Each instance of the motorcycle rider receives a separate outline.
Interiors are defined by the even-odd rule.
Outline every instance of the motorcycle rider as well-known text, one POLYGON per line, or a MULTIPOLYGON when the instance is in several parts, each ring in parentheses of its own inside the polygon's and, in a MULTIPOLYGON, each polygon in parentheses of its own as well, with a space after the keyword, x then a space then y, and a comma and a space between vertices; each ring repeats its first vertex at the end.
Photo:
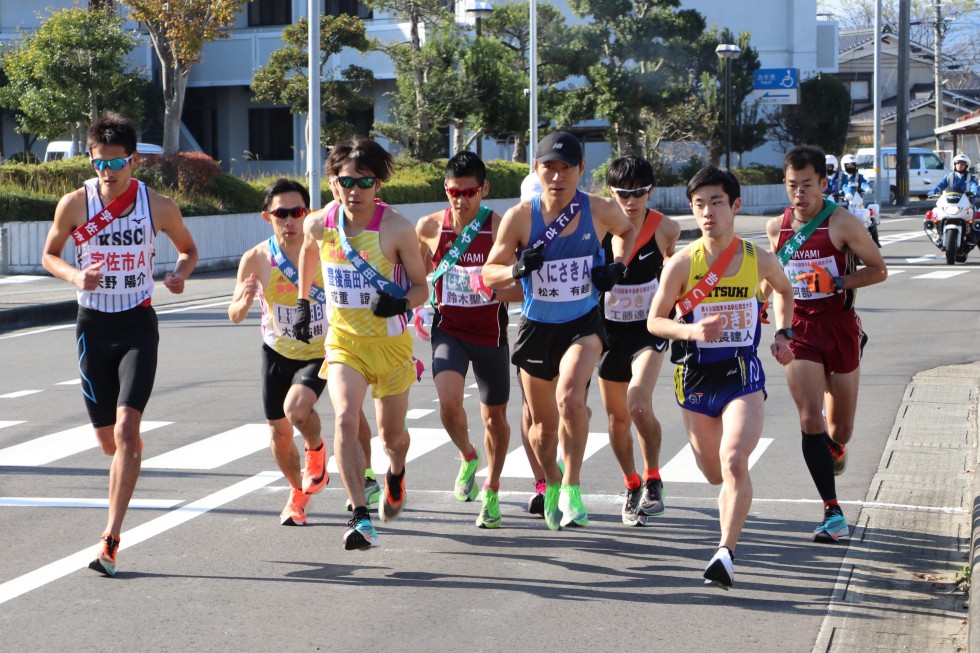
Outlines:
MULTIPOLYGON (((930 192, 930 196, 936 196, 947 190, 957 193, 966 193, 973 204, 978 193, 978 182, 976 177, 968 171, 972 161, 966 154, 960 153, 953 158, 954 171, 945 176, 930 192)), ((967 239, 971 246, 976 244, 979 229, 974 222, 974 230, 968 230, 967 239)))
POLYGON ((868 181, 858 171, 855 154, 847 154, 842 157, 841 162, 844 172, 841 176, 839 188, 840 192, 854 194, 859 193, 863 195, 872 191, 872 188, 868 181))
POLYGON ((824 193, 824 197, 832 199, 841 189, 841 175, 838 160, 836 156, 828 153, 825 157, 826 169, 826 176, 828 183, 824 193))

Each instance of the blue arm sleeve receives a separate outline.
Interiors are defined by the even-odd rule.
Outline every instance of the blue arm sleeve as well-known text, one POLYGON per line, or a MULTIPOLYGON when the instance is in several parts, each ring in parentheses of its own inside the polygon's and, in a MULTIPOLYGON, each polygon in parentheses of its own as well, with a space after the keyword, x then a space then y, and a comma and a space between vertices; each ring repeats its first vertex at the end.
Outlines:
POLYGON ((948 184, 948 178, 944 176, 942 180, 938 183, 930 193, 930 195, 937 195, 947 188, 948 184))

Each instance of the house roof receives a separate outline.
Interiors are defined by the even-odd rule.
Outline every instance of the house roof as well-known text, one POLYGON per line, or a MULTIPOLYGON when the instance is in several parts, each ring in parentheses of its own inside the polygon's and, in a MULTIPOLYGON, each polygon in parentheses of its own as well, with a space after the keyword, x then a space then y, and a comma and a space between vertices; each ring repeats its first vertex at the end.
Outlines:
MULTIPOLYGON (((874 40, 874 28, 863 28, 850 30, 841 30, 838 35, 838 49, 840 55, 860 49, 874 40)), ((919 54, 925 56, 932 56, 933 50, 913 41, 910 50, 913 54, 919 54)), ((884 25, 881 32, 883 40, 892 39, 897 40, 896 31, 888 25, 884 25)))
MULTIPOLYGON (((980 107, 980 89, 962 89, 954 91, 944 88, 944 103, 959 107, 964 113, 980 107)), ((911 113, 920 108, 934 104, 934 87, 929 84, 915 84, 910 89, 909 113, 911 113)), ((882 101, 881 108, 881 120, 885 121, 894 118, 897 107, 897 96, 893 96, 882 101)), ((873 121, 873 107, 852 114, 851 123, 869 122, 873 121)))

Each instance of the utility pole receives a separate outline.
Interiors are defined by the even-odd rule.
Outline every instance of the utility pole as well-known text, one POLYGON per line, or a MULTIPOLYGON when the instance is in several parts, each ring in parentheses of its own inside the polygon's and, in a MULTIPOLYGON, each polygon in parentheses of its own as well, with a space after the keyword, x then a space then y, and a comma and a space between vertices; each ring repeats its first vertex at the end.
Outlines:
MULTIPOLYGON (((934 85, 935 107, 935 126, 937 130, 943 126, 944 110, 944 95, 942 85, 942 51, 943 29, 941 11, 941 0, 935 0, 935 11, 936 9, 934 40, 934 85)), ((935 148, 937 152, 942 150, 942 144, 941 137, 936 133, 935 140, 935 148)))
POLYGON ((875 202, 880 205, 890 201, 890 186, 893 181, 885 176, 885 169, 882 165, 881 156, 881 143, 882 139, 881 122, 881 34, 882 27, 881 10, 881 0, 876 0, 875 4, 874 23, 875 42, 874 49, 874 65, 873 114, 873 134, 874 156, 875 182, 874 186, 875 202))
POLYGON ((899 0, 899 27, 896 122, 896 204, 900 206, 907 206, 908 202, 909 180, 909 143, 908 124, 909 102, 910 40, 910 0, 899 0))

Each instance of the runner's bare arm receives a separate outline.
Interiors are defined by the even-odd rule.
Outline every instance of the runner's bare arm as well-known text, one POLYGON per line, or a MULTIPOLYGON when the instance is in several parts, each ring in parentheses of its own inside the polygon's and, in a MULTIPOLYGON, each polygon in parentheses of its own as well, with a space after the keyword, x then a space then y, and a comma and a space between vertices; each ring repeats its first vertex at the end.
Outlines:
POLYGON ((405 292, 409 302, 409 308, 415 308, 423 304, 428 297, 429 291, 427 283, 425 266, 419 248, 417 236, 411 222, 396 210, 389 206, 383 218, 380 229, 380 236, 383 252, 387 247, 387 243, 392 242, 396 258, 393 262, 400 263, 411 284, 410 288, 405 292))
MULTIPOLYGON (((772 252, 758 251, 759 278, 770 287, 773 294, 773 313, 775 317, 775 326, 777 330, 791 327, 794 304, 792 285, 785 273, 777 257, 772 252)), ((771 353, 778 362, 785 365, 791 362, 794 358, 793 354, 789 347, 789 340, 780 336, 775 338, 770 347, 771 353)))
POLYGON ((501 219, 493 246, 483 267, 482 276, 488 287, 500 290, 508 287, 515 282, 512 269, 517 260, 516 251, 527 244, 530 231, 530 203, 522 203, 508 210, 501 219))
POLYGON ((422 217, 418 222, 415 228, 421 253, 427 274, 434 272, 433 254, 438 246, 439 238, 441 231, 441 221, 442 213, 438 212, 422 217))
POLYGON ((173 294, 182 294, 185 282, 189 278, 195 267, 199 256, 198 250, 191 235, 184 222, 178 206, 171 198, 159 194, 151 189, 147 189, 148 196, 155 226, 161 231, 165 232, 179 254, 173 270, 164 277, 164 284, 173 294))
POLYGON ((64 248, 74 229, 86 221, 86 205, 84 189, 79 189, 63 196, 57 205, 52 225, 47 235, 42 254, 42 266, 54 276, 70 283, 83 290, 93 290, 98 287, 102 274, 100 270, 104 262, 94 263, 84 270, 78 269, 61 258, 64 248))
POLYGON ((888 275, 888 271, 879 248, 874 243, 867 229, 853 216, 840 208, 830 216, 830 233, 832 242, 841 250, 850 251, 860 258, 863 263, 864 267, 844 276, 844 288, 849 290, 868 286, 885 281, 888 275))
POLYGON ((323 237, 326 209, 307 215, 303 227, 304 239, 297 265, 298 271, 298 299, 309 299, 318 262, 319 264, 318 243, 323 237))
MULTIPOLYGON (((508 286, 496 289, 496 299, 500 302, 504 303, 513 302, 522 302, 524 297, 523 287, 520 283, 513 282, 508 286)), ((491 226, 494 242, 496 242, 496 237, 499 232, 502 216, 496 212, 493 212, 491 218, 491 226)), ((516 256, 512 263, 516 262, 516 256)))
MULTIPOLYGON (((769 219, 766 224, 766 232, 770 245, 769 252, 774 253, 777 251, 777 247, 782 217, 769 219)), ((772 287, 765 279, 761 279, 760 284, 760 290, 766 297, 770 297, 773 291, 772 287)))
POLYGON ((246 318, 253 303, 259 288, 266 286, 270 274, 267 249, 259 245, 249 250, 242 256, 238 269, 236 285, 234 291, 232 301, 228 309, 229 320, 237 324, 246 318), (266 270, 263 271, 262 261, 266 262, 266 270))
POLYGON ((663 254, 665 260, 674 255, 676 251, 677 242, 680 236, 681 230, 680 224, 676 221, 664 215, 658 228, 655 235, 657 242, 659 248, 663 254))
POLYGON ((611 241, 613 256, 613 260, 605 263, 620 262, 625 263, 632 253, 636 238, 636 231, 632 224, 623 212, 619 204, 610 199, 594 197, 590 196, 593 215, 598 217, 603 229, 603 233, 597 233, 600 243, 604 238, 606 232, 614 235, 611 241))

